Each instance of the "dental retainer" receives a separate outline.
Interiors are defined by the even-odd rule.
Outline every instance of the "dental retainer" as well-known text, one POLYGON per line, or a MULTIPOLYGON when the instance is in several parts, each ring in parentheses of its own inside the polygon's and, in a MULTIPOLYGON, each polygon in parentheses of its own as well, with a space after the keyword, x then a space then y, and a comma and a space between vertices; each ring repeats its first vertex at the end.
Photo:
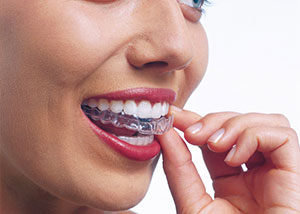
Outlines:
POLYGON ((131 115, 126 115, 123 111, 120 113, 115 113, 109 110, 102 111, 95 107, 91 107, 87 105, 81 105, 82 109, 85 113, 91 119, 95 121, 99 121, 104 124, 111 124, 119 128, 125 128, 129 130, 136 131, 144 135, 161 135, 169 130, 173 127, 173 122, 174 118, 173 115, 166 117, 162 117, 158 119, 149 118, 149 119, 138 118, 138 117, 131 115))

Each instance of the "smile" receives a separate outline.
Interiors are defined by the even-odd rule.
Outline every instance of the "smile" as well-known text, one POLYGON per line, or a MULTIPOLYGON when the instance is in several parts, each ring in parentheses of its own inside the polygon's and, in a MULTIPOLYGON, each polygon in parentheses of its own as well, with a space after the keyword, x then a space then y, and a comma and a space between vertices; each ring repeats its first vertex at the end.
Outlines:
POLYGON ((157 155, 160 151, 160 146, 156 139, 155 141, 154 135, 160 135, 166 132, 172 127, 173 121, 173 117, 168 115, 169 107, 170 103, 174 101, 176 96, 175 92, 169 89, 136 88, 112 93, 89 98, 84 100, 81 106, 83 112, 88 119, 91 127, 98 136, 114 149, 123 155, 131 159, 138 160, 148 160, 157 155))

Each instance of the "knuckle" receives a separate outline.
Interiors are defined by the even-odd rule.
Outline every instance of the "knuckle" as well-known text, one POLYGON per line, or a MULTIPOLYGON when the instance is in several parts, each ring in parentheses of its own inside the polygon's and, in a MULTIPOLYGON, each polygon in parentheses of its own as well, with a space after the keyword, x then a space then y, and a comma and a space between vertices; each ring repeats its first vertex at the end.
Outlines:
POLYGON ((244 119, 244 115, 238 115, 234 116, 230 118, 225 122, 223 126, 227 129, 229 128, 233 128, 235 126, 239 125, 244 119))
MULTIPOLYGON (((181 157, 183 158, 177 161, 172 160, 174 161, 171 162, 170 160, 172 170, 176 169, 177 171, 181 171, 181 169, 183 169, 188 168, 193 166, 194 164, 192 160, 192 156, 190 152, 189 152, 183 157, 181 157)), ((164 167, 168 167, 168 166, 166 163, 164 167)))
POLYGON ((204 194, 201 198, 200 200, 192 200, 190 197, 189 201, 190 200, 184 207, 182 207, 178 210, 177 211, 178 214, 203 214, 208 212, 204 209, 211 204, 211 198, 208 194, 204 194))
POLYGON ((290 123, 288 119, 285 115, 281 114, 270 114, 274 117, 277 118, 280 123, 281 124, 282 124, 287 127, 290 127, 290 123))
POLYGON ((250 112, 243 115, 245 118, 259 117, 265 114, 253 112, 250 112))
POLYGON ((289 137, 291 140, 295 140, 298 141, 298 136, 296 131, 292 128, 288 128, 287 130, 289 137))
POLYGON ((229 112, 216 112, 210 113, 205 116, 205 118, 209 120, 221 117, 229 118, 227 117, 233 117, 239 114, 240 113, 235 112, 231 112, 227 111, 229 112))
POLYGON ((215 113, 210 113, 206 115, 203 119, 209 119, 215 117, 213 116, 217 114, 215 113))
POLYGON ((245 129, 242 134, 244 138, 250 138, 256 136, 256 134, 260 128, 261 127, 249 127, 245 129))
POLYGON ((211 113, 209 113, 202 118, 201 121, 202 123, 207 124, 211 123, 211 121, 215 121, 218 117, 220 114, 221 113, 213 112, 211 113))
POLYGON ((231 127, 229 128, 236 126, 245 127, 249 126, 245 124, 253 124, 250 126, 257 126, 266 125, 268 122, 271 126, 273 123, 273 126, 290 127, 290 123, 286 116, 285 116, 281 114, 273 114, 267 115, 269 114, 255 113, 246 113, 244 114, 240 114, 228 119, 224 124, 225 127, 231 127))
POLYGON ((208 114, 205 116, 205 119, 210 120, 212 120, 217 117, 221 114, 223 113, 217 112, 213 112, 208 114))
POLYGON ((239 137, 238 141, 239 141, 240 144, 242 141, 244 145, 245 141, 249 147, 250 143, 252 147, 257 142, 261 142, 264 135, 262 135, 263 127, 247 127, 249 128, 245 128, 239 137))
POLYGON ((259 113, 244 113, 246 114, 242 114, 236 115, 236 116, 229 119, 229 121, 236 123, 242 121, 248 121, 252 118, 254 118, 258 116, 259 116, 263 115, 259 113))

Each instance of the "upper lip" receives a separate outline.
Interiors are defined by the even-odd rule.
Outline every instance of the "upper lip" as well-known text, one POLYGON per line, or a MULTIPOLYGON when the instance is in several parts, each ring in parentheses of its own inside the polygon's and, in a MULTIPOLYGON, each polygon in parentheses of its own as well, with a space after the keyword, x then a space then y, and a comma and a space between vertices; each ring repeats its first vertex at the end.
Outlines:
POLYGON ((90 97, 89 99, 98 99, 119 100, 147 100, 154 103, 156 102, 160 102, 165 101, 171 103, 175 101, 176 99, 176 93, 175 91, 171 89, 161 88, 150 88, 140 87, 138 88, 133 88, 124 90, 116 91, 104 94, 102 94, 90 97))

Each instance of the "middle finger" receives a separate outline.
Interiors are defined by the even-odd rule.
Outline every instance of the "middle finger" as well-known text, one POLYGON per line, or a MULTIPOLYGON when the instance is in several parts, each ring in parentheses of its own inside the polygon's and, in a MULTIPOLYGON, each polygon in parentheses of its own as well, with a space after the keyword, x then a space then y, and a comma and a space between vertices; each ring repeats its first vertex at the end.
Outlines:
POLYGON ((224 152, 230 149, 236 142, 236 141, 243 131, 248 128, 264 126, 275 127, 289 127, 289 123, 287 119, 283 116, 278 114, 267 114, 251 113, 247 113, 249 114, 244 114, 233 117, 224 122, 224 124, 218 130, 214 130, 214 133, 210 133, 211 135, 208 140, 208 145, 210 149, 216 152, 224 152))

